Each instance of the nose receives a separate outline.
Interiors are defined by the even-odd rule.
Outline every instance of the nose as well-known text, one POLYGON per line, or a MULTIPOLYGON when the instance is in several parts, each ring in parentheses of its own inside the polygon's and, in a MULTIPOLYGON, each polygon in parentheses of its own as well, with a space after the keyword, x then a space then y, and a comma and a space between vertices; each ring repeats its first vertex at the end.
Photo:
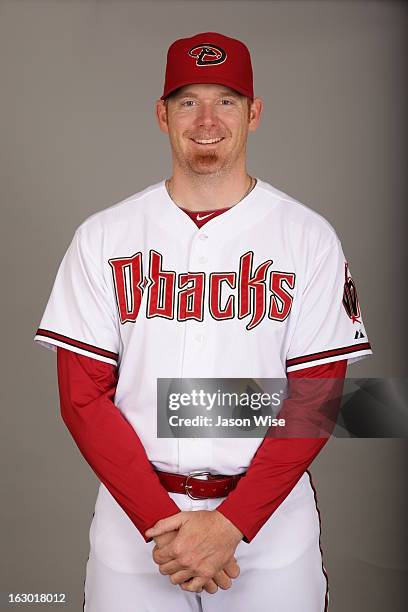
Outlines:
POLYGON ((202 103, 199 108, 199 111, 196 119, 199 126, 210 127, 215 125, 218 123, 218 119, 216 111, 212 103, 202 103))

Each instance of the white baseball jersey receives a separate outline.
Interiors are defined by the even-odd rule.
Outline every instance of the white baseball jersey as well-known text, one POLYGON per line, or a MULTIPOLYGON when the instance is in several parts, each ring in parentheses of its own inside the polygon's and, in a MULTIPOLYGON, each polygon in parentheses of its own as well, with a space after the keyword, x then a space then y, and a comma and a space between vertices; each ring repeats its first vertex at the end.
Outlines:
MULTIPOLYGON (((200 229, 169 197, 163 180, 87 218, 78 228, 59 268, 53 288, 34 340, 55 351, 58 346, 119 366, 115 403, 136 431, 156 469, 186 474, 193 470, 209 470, 215 473, 236 474, 246 470, 263 438, 169 439, 157 438, 156 378, 235 378, 285 378, 286 372, 342 359, 354 362, 371 353, 354 283, 340 242, 333 228, 321 215, 258 178, 256 186, 243 200, 222 214, 211 219, 200 229)), ((130 521, 101 483, 95 516, 94 543, 107 524, 123 522, 123 529, 128 529, 130 521)), ((116 540, 99 544, 101 555, 125 571, 132 571, 134 555, 129 537, 123 537, 120 546, 116 540)), ((309 486, 307 478, 302 478, 295 488, 309 486)))

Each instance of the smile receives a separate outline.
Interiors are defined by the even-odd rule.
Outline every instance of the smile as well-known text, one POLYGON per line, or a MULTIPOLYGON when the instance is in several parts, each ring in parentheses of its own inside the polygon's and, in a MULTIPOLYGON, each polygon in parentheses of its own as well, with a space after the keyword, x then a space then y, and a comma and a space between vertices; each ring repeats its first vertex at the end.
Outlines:
POLYGON ((224 139, 222 136, 221 138, 209 139, 192 139, 194 138, 190 139, 197 144, 202 145, 211 145, 216 144, 220 142, 224 139))

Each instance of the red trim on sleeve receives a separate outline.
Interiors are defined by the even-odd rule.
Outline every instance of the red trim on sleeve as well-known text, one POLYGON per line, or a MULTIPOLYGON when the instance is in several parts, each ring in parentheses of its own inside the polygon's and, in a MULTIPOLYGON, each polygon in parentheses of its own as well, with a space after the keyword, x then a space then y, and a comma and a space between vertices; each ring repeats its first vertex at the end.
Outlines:
POLYGON ((117 383, 117 368, 110 364, 57 347, 57 366, 61 413, 63 420, 75 441, 80 451, 95 473, 129 517, 147 543, 153 539, 144 537, 144 532, 160 520, 181 511, 161 484, 136 432, 113 402, 117 383))
POLYGON ((319 352, 295 358, 288 359, 286 362, 286 367, 288 367, 300 364, 319 360, 335 356, 344 355, 352 353, 356 353, 360 351, 371 350, 371 346, 369 342, 364 342, 366 343, 361 343, 329 350, 319 352))
POLYGON ((118 353, 106 350, 87 343, 82 342, 61 334, 48 330, 42 328, 38 328, 36 335, 41 337, 53 339, 64 343, 71 346, 76 347, 101 356, 117 361, 118 359, 118 353))
MULTIPOLYGON (((248 543, 253 539, 264 524, 290 493, 329 438, 279 438, 265 437, 254 456, 245 476, 240 479, 237 486, 216 509, 228 519, 244 534, 243 540, 248 543)), ((288 378, 307 378, 338 379, 344 379, 347 366, 346 359, 303 369, 288 373, 288 378)), ((285 399, 283 410, 289 401, 294 410, 305 411, 318 410, 320 403, 314 398, 301 396, 285 399)), ((327 380, 327 385, 332 384, 327 380)))

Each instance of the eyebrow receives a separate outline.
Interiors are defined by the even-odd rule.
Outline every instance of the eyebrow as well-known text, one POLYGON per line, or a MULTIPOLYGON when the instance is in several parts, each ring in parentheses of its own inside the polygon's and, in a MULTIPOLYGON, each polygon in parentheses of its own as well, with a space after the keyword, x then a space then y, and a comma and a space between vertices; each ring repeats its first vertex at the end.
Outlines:
MULTIPOLYGON (((178 93, 175 97, 177 98, 192 97, 197 98, 200 96, 192 91, 186 91, 182 93, 178 93)), ((239 94, 234 92, 235 91, 227 90, 221 90, 218 95, 224 96, 228 96, 238 98, 240 97, 239 94)))

